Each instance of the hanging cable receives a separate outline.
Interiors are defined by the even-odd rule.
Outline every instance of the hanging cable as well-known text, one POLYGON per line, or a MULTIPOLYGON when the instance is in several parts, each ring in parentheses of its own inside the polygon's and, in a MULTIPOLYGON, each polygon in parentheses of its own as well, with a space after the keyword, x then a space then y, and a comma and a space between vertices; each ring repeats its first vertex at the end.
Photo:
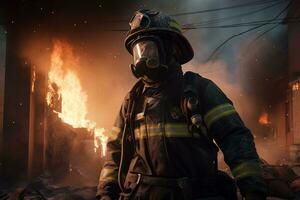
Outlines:
POLYGON ((300 21, 300 17, 296 17, 298 18, 283 18, 272 20, 267 20, 253 21, 241 23, 231 24, 224 25, 210 26, 191 26, 193 25, 192 23, 190 27, 184 27, 181 29, 186 30, 201 29, 205 28, 206 29, 223 28, 232 28, 250 26, 257 26, 263 24, 267 25, 270 24, 283 24, 283 22, 281 21, 285 20, 284 23, 296 23, 300 21))
MULTIPOLYGON (((197 23, 192 23, 195 25, 208 25, 212 24, 221 23, 225 21, 239 18, 255 14, 256 13, 258 13, 274 7, 283 3, 285 2, 283 1, 281 1, 274 4, 266 6, 262 8, 252 11, 231 16, 220 18, 215 18, 210 20, 204 21, 197 23)), ((185 24, 188 25, 190 24, 185 24)))
MULTIPOLYGON (((201 10, 197 11, 186 12, 171 14, 170 16, 176 17, 189 15, 193 15, 197 14, 213 12, 220 11, 228 10, 233 9, 245 7, 256 6, 270 3, 279 2, 283 2, 286 0, 257 0, 259 1, 248 2, 250 3, 241 4, 230 6, 218 8, 214 8, 201 10)), ((122 18, 124 19, 108 20, 102 21, 102 23, 123 23, 123 22, 127 23, 130 17, 122 18)))
MULTIPOLYGON (((276 28, 281 24, 277 24, 273 26, 266 30, 255 38, 250 42, 247 48, 247 50, 258 40, 264 35, 276 28)), ((289 23, 289 19, 292 19, 290 18, 286 18, 288 23, 289 23)))
MULTIPOLYGON (((197 27, 195 26, 193 27, 191 23, 190 27, 183 27, 182 30, 184 31, 200 29, 210 29, 229 28, 236 28, 253 26, 266 25, 274 24, 279 25, 283 25, 291 23, 299 23, 300 21, 300 17, 296 17, 298 18, 282 18, 273 20, 269 20, 251 21, 249 22, 232 24, 215 26, 201 26, 197 27), (285 20, 284 21, 284 22, 281 21, 285 20)), ((125 32, 129 30, 120 28, 118 29, 104 29, 104 31, 121 32, 125 32)))
POLYGON ((260 39, 258 38, 260 38, 264 35, 276 28, 281 24, 275 24, 277 25, 273 26, 265 31, 259 35, 254 39, 251 41, 247 48, 248 50, 249 48, 250 47, 258 40, 260 39))
MULTIPOLYGON (((207 62, 211 60, 215 55, 221 47, 223 47, 226 43, 239 36, 254 30, 262 27, 268 24, 269 23, 265 23, 258 26, 254 27, 251 28, 234 35, 231 36, 224 41, 212 51, 211 55, 208 57, 207 62)), ((283 9, 274 17, 270 20, 269 21, 275 20, 276 19, 282 15, 290 6, 293 0, 291 0, 287 6, 283 9)))
POLYGON ((254 6, 262 4, 270 3, 274 2, 283 1, 281 0, 260 0, 258 1, 253 1, 250 3, 240 4, 232 6, 217 8, 202 10, 198 11, 186 12, 179 13, 171 15, 172 16, 178 17, 179 16, 191 15, 205 13, 209 12, 213 12, 227 10, 238 8, 252 6, 254 6))

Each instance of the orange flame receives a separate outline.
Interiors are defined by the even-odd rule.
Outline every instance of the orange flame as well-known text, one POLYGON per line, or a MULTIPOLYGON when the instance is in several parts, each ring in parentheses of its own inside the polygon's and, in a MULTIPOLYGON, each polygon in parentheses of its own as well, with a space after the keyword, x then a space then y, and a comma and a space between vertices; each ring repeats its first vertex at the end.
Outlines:
POLYGON ((295 91, 299 90, 300 88, 300 84, 298 81, 296 84, 295 82, 292 86, 292 90, 295 91))
POLYGON ((269 117, 269 116, 267 112, 263 112, 260 116, 258 122, 263 125, 267 125, 270 124, 269 117))
POLYGON ((95 149, 102 147, 102 155, 105 156, 107 136, 104 135, 104 128, 97 128, 96 123, 88 119, 87 118, 88 111, 87 110, 87 100, 88 96, 83 90, 79 79, 76 73, 71 69, 77 66, 79 66, 78 61, 75 57, 72 52, 72 48, 67 43, 63 43, 59 41, 55 41, 51 58, 51 65, 50 70, 48 74, 48 91, 46 99, 48 105, 54 109, 56 109, 54 105, 54 100, 60 100, 61 104, 61 109, 57 111, 58 110, 52 110, 59 115, 58 116, 63 121, 68 124, 75 128, 86 128, 94 133, 94 145, 95 149), (56 91, 53 85, 57 87, 56 91))

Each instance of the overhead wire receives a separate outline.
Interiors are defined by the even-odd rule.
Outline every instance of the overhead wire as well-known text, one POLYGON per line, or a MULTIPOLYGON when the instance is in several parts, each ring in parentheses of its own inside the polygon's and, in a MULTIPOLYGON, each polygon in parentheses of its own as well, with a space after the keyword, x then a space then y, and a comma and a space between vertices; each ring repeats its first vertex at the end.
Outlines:
POLYGON ((206 29, 223 28, 233 28, 238 27, 253 26, 257 26, 263 24, 267 24, 265 25, 272 24, 282 24, 291 23, 295 23, 300 21, 300 17, 295 17, 297 18, 281 18, 273 20, 269 20, 251 21, 242 23, 228 24, 224 25, 208 26, 196 26, 184 27, 181 29, 186 30, 201 29, 205 28, 206 29), (284 23, 281 21, 285 20, 284 23))
MULTIPOLYGON (((257 36, 257 37, 252 40, 248 46, 250 47, 251 46, 264 35, 276 28, 281 24, 277 24, 273 26, 266 30, 262 33, 257 36)), ((248 47, 247 49, 249 49, 248 47)))
MULTIPOLYGON (((220 23, 224 22, 224 21, 250 15, 256 13, 261 12, 280 4, 287 1, 283 0, 277 1, 277 3, 261 8, 260 9, 249 12, 223 18, 215 19, 196 23, 184 24, 182 26, 182 30, 184 31, 203 28, 207 29, 207 28, 211 29, 220 28, 233 28, 247 26, 257 26, 265 23, 272 24, 276 24, 281 23, 281 19, 273 20, 252 21, 241 23, 230 24, 220 25, 208 26, 209 24, 220 23)), ((105 31, 109 31, 118 32, 118 31, 123 32, 128 31, 128 28, 116 28, 114 29, 105 29, 105 31)), ((294 23, 299 21, 295 21, 295 19, 288 19, 287 23, 294 23)), ((271 1, 274 2, 274 1, 275 0, 271 1)), ((296 19, 297 20, 300 18, 296 19)))
MULTIPOLYGON (((278 27, 279 27, 280 24, 277 24, 273 26, 266 30, 262 33, 260 34, 250 42, 247 48, 247 50, 257 41, 264 35, 270 32, 278 27)), ((285 20, 285 22, 289 20, 288 19, 289 19, 291 18, 286 18, 287 20, 285 20)), ((293 3, 292 1, 291 4, 293 3)))
MULTIPOLYGON (((259 1, 254 1, 247 3, 224 7, 207 9, 195 11, 185 12, 177 13, 169 15, 173 17, 178 17, 182 16, 199 14, 204 13, 214 12, 227 10, 239 8, 245 7, 262 5, 264 4, 276 2, 282 2, 286 0, 257 0, 259 1)), ((102 23, 117 23, 128 22, 128 19, 124 19, 126 18, 122 19, 110 20, 102 21, 102 23)), ((129 16, 128 18, 130 18, 129 16)))
MULTIPOLYGON (((297 18, 282 18, 271 20, 250 21, 249 22, 232 24, 221 25, 211 26, 201 26, 195 27, 197 26, 191 27, 193 26, 187 27, 182 27, 182 30, 185 31, 199 29, 209 29, 232 28, 247 27, 251 26, 268 25, 276 24, 277 25, 283 25, 291 23, 299 23, 300 21, 300 17, 295 17, 297 18), (284 19, 284 23, 283 21, 284 19)), ((113 31, 125 32, 129 30, 124 28, 123 28, 120 28, 116 29, 103 29, 106 31, 113 31)))
MULTIPOLYGON (((216 23, 220 23, 233 18, 245 16, 260 12, 273 7, 287 1, 283 0, 272 0, 268 1, 264 0, 265 1, 257 1, 249 3, 244 4, 240 4, 232 6, 197 11, 178 13, 170 16, 178 16, 191 15, 203 13, 220 11, 250 6, 255 5, 259 5, 276 2, 275 4, 269 5, 257 10, 233 16, 225 17, 226 18, 215 19, 197 23, 187 24, 183 26, 183 30, 188 30, 204 28, 232 28, 250 26, 255 26, 246 30, 231 36, 224 41, 214 49, 208 58, 207 61, 211 60, 215 55, 226 43, 239 36, 267 25, 272 24, 276 25, 269 29, 271 30, 267 30, 260 35, 256 40, 263 35, 277 27, 281 24, 283 19, 285 19, 285 23, 296 23, 300 22, 300 18, 286 18, 278 19, 289 7, 293 0, 290 1, 289 4, 274 17, 272 19, 266 20, 256 21, 252 21, 241 23, 222 25, 211 26, 207 26, 207 25, 216 23)), ((120 28, 121 29, 111 29, 106 31, 128 31, 128 29, 124 29, 120 28)), ((124 21, 126 20, 121 20, 124 21)))
POLYGON ((255 6, 262 4, 270 3, 274 2, 283 1, 281 0, 261 0, 257 1, 253 1, 248 3, 234 5, 232 6, 223 7, 219 8, 208 9, 197 11, 185 12, 173 14, 170 16, 176 16, 174 17, 189 15, 199 14, 203 13, 212 12, 228 10, 238 8, 252 6, 254 5, 255 6))
MULTIPOLYGON (((210 61, 215 55, 219 50, 221 48, 228 42, 237 37, 244 34, 249 32, 260 28, 268 24, 269 23, 263 23, 263 24, 256 26, 241 32, 233 35, 228 38, 225 40, 219 45, 214 49, 208 58, 207 61, 210 61)), ((269 20, 268 21, 276 20, 279 17, 289 8, 293 0, 291 0, 286 7, 279 12, 276 16, 269 20)))
MULTIPOLYGON (((230 16, 221 18, 216 18, 205 21, 200 22, 196 23, 193 23, 193 25, 207 25, 219 23, 229 20, 230 20, 243 17, 264 11, 268 9, 276 6, 281 4, 285 2, 286 1, 280 1, 278 2, 264 7, 253 11, 248 12, 230 16)), ((185 24, 188 25, 190 24, 185 24)))

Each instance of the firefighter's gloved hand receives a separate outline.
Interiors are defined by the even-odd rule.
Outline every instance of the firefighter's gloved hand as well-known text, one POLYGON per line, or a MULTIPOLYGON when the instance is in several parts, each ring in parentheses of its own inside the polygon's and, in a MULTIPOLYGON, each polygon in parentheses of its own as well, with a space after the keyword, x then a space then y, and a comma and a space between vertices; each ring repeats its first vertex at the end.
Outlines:
POLYGON ((247 200, 266 200, 266 196, 265 195, 261 193, 257 193, 249 192, 250 193, 246 193, 244 199, 247 200))

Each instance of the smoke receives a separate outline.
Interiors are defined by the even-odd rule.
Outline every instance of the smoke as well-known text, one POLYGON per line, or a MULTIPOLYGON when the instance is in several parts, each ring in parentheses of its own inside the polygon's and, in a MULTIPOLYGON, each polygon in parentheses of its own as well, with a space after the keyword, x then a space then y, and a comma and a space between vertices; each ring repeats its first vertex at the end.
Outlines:
POLYGON ((241 83, 240 80, 232 80, 232 77, 238 77, 242 74, 239 74, 238 70, 233 72, 229 71, 227 66, 224 61, 220 60, 211 61, 204 64, 194 65, 188 65, 184 67, 185 71, 192 71, 198 73, 203 76, 215 82, 222 90, 234 103, 234 105, 241 116, 244 120, 250 119, 252 115, 257 115, 257 107, 251 96, 245 92, 241 83), (246 102, 247 106, 244 106, 246 102))
MULTIPOLYGON (((252 86, 249 92, 249 85, 251 82, 246 82, 248 76, 252 69, 248 71, 239 69, 234 71, 229 70, 227 65, 222 60, 218 60, 214 61, 211 61, 204 64, 193 65, 188 63, 183 70, 188 71, 193 71, 215 82, 222 90, 233 102, 236 109, 246 125, 251 131, 256 141, 256 147, 261 157, 271 163, 280 163, 285 156, 285 138, 281 141, 275 141, 276 137, 278 137, 278 130, 273 130, 277 128, 275 123, 284 120, 284 114, 279 120, 275 109, 276 103, 280 102, 284 104, 284 95, 281 96, 277 94, 266 85, 260 85, 254 81, 252 86), (269 124, 263 125, 259 123, 259 118, 261 114, 268 114, 268 117, 271 117, 273 121, 269 124), (253 86, 255 90, 258 90, 255 94, 252 89, 253 86), (276 134, 268 137, 271 133, 276 134), (259 90, 262 90, 263 94, 259 90)), ((219 159, 220 157, 220 166, 223 170, 227 167, 222 160, 223 156, 220 152, 219 159)), ((284 93, 286 89, 279 89, 278 93, 284 93)), ((274 82, 271 79, 270 82, 274 82)))

